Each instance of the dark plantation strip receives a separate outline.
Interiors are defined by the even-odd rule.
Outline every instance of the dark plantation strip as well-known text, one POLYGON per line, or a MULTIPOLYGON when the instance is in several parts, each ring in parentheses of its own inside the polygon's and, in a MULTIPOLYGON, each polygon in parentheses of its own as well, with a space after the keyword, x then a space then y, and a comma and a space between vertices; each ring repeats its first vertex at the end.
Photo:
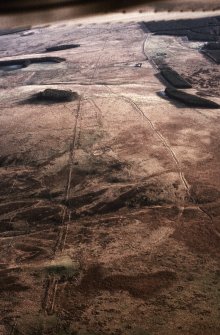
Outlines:
POLYGON ((218 104, 210 100, 206 99, 178 90, 170 88, 166 88, 165 91, 166 95, 170 98, 180 102, 190 107, 209 108, 215 109, 220 107, 218 104))

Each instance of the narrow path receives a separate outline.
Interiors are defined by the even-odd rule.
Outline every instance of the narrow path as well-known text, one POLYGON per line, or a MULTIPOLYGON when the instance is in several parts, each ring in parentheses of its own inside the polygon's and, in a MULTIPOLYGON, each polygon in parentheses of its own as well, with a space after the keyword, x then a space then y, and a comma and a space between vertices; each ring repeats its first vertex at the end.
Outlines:
MULTIPOLYGON (((197 206, 197 208, 207 216, 212 223, 213 223, 213 219, 211 215, 209 213, 196 203, 196 201, 193 197, 190 192, 190 188, 184 175, 177 157, 175 153, 171 147, 161 133, 155 127, 153 123, 143 112, 136 103, 132 100, 131 99, 132 102, 144 117, 149 123, 150 124, 152 129, 156 132, 158 136, 170 152, 177 166, 179 173, 180 177, 189 197, 193 203, 197 206)), ((142 51, 145 56, 152 66, 157 73, 159 71, 158 67, 147 53, 146 50, 146 43, 148 39, 150 32, 148 33, 143 43, 142 51)), ((202 112, 195 108, 194 109, 195 111, 204 117, 207 118, 202 112)))
MULTIPOLYGON (((70 193, 71 187, 72 175, 75 155, 75 151, 78 143, 79 146, 78 133, 80 137, 81 128, 80 130, 79 126, 81 127, 81 122, 79 122, 82 106, 82 102, 84 98, 85 92, 80 97, 76 113, 71 146, 70 148, 69 167, 69 171, 66 190, 65 195, 65 201, 68 201, 70 193)), ((57 242, 55 248, 54 257, 57 254, 61 254, 64 250, 68 232, 68 223, 71 218, 71 213, 65 205, 63 212, 61 228, 59 234, 57 242)), ((58 287, 58 282, 54 275, 48 281, 47 290, 45 295, 45 299, 44 308, 47 314, 53 314, 56 300, 56 295, 58 287)), ((99 63, 102 56, 107 43, 107 39, 106 39, 99 55, 95 64, 94 70, 92 75, 90 79, 89 87, 88 92, 89 90, 98 68, 99 63)), ((72 112, 66 104, 65 108, 69 109, 72 112)))
POLYGON ((96 118, 97 116, 97 122, 100 128, 103 127, 102 115, 102 111, 100 107, 99 109, 99 107, 94 100, 95 99, 89 99, 92 103, 95 108, 98 112, 96 118))
MULTIPOLYGON (((65 201, 67 202, 69 198, 71 186, 72 175, 75 155, 75 151, 78 137, 77 138, 79 120, 81 109, 82 97, 80 97, 77 108, 75 117, 75 121, 73 129, 72 142, 70 147, 69 160, 69 170, 66 189, 65 194, 65 201)), ((68 230, 68 223, 70 219, 70 212, 66 206, 63 206, 63 210, 62 219, 61 225, 57 241, 55 246, 54 255, 55 256, 58 254, 62 253, 65 247, 65 243, 67 238, 68 230)), ((54 275, 50 277, 47 281, 48 281, 47 289, 46 290, 44 308, 47 314, 52 314, 54 310, 56 295, 58 284, 57 280, 54 275)), ((72 112, 70 108, 65 105, 66 108, 72 112)))
MULTIPOLYGON (((137 103, 132 100, 133 99, 124 96, 115 94, 115 95, 131 104, 135 109, 148 123, 153 131, 165 147, 170 154, 176 166, 181 180, 187 192, 189 192, 189 187, 187 182, 181 169, 180 163, 179 162, 177 158, 175 153, 171 147, 163 136, 155 126, 151 120, 145 114, 142 110, 137 104, 137 103)), ((114 95, 114 92, 106 85, 106 86, 114 95)))

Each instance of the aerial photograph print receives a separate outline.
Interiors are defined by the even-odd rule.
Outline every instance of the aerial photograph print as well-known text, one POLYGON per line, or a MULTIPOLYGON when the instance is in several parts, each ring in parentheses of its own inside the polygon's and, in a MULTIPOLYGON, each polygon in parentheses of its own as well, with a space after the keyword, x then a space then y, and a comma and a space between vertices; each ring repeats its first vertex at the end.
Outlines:
POLYGON ((2 0, 0 4, 0 335, 220 335, 220 0, 108 0, 2 0))

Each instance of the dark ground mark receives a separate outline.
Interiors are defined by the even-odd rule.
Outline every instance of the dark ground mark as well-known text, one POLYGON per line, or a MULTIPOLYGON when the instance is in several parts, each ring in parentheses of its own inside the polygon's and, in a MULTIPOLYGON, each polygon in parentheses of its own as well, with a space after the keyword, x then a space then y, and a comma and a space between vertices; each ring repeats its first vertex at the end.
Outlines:
POLYGON ((41 206, 33 208, 29 207, 31 208, 26 209, 19 213, 15 215, 16 220, 24 220, 28 223, 32 225, 37 224, 41 225, 45 224, 49 225, 52 224, 53 226, 60 225, 62 218, 62 207, 55 205, 53 205, 49 203, 48 205, 41 206))
POLYGON ((186 36, 191 40, 202 41, 200 40, 209 41, 210 39, 214 40, 218 40, 218 36, 220 35, 220 15, 215 17, 210 17, 194 19, 186 19, 163 21, 157 21, 143 22, 142 27, 145 31, 147 30, 158 35, 186 36))
POLYGON ((166 95, 170 98, 178 101, 183 103, 187 106, 191 107, 206 108, 210 108, 215 109, 220 108, 219 104, 216 103, 210 100, 197 96, 183 92, 182 91, 170 88, 166 88, 165 91, 166 95))
POLYGON ((5 293, 13 291, 14 292, 24 291, 28 289, 28 287, 19 281, 19 278, 15 271, 13 271, 13 269, 6 269, 0 271, 0 293, 4 294, 5 293))
POLYGON ((69 102, 78 99, 78 94, 75 92, 70 91, 72 90, 67 90, 53 89, 49 88, 35 94, 30 98, 25 101, 28 103, 40 104, 43 103, 52 103, 65 102, 69 102))
POLYGON ((191 84, 190 84, 184 79, 175 71, 172 69, 168 68, 166 69, 162 69, 160 73, 165 80, 170 84, 176 88, 183 89, 185 89, 192 88, 191 84))
POLYGON ((4 29, 0 30, 0 36, 4 35, 15 34, 13 33, 18 33, 32 29, 31 28, 31 26, 27 26, 25 27, 21 27, 8 29, 4 29))
POLYGON ((46 48, 46 52, 52 52, 56 51, 65 50, 69 49, 76 48, 80 47, 80 44, 69 44, 67 45, 59 45, 46 48))
POLYGON ((205 43, 202 48, 202 50, 219 50, 220 48, 220 42, 207 42, 209 43, 205 43))
POLYGON ((203 53, 209 57, 218 64, 220 64, 220 43, 219 41, 217 42, 209 42, 205 44, 204 45, 201 50, 203 53))
POLYGON ((19 59, 15 59, 4 61, 0 61, 0 70, 7 71, 11 71, 23 68, 25 68, 32 64, 48 63, 53 64, 59 63, 65 61, 65 58, 55 57, 40 57, 36 58, 29 58, 19 59))
POLYGON ((207 50, 203 51, 206 55, 212 59, 215 63, 220 64, 220 49, 218 50, 207 50))
MULTIPOLYGON (((177 227, 171 237, 178 241, 183 242, 189 249, 191 251, 200 255, 204 254, 211 255, 212 259, 219 259, 220 249, 220 236, 218 232, 216 233, 217 230, 214 225, 205 219, 205 216, 201 216, 201 212, 199 212, 194 208, 185 208, 181 218, 181 224, 177 227)), ((219 204, 215 204, 215 208, 219 208, 219 204)))
POLYGON ((144 207, 168 204, 175 202, 179 195, 178 193, 179 191, 173 186, 168 186, 160 185, 156 182, 143 185, 125 186, 120 186, 114 189, 106 188, 92 192, 87 193, 70 198, 65 204, 72 212, 72 216, 76 218, 84 216, 93 216, 97 214, 105 214, 117 211, 124 208, 130 209, 135 208, 144 208, 144 207))
POLYGON ((78 285, 78 290, 82 291, 85 294, 90 294, 97 293, 97 290, 106 290, 111 292, 120 291, 127 291, 131 295, 136 298, 146 299, 151 295, 159 291, 164 288, 169 287, 176 279, 176 273, 169 271, 159 271, 154 273, 146 274, 141 273, 133 276, 125 275, 113 275, 105 277, 103 273, 103 269, 98 265, 96 265, 88 269, 79 286, 78 285))

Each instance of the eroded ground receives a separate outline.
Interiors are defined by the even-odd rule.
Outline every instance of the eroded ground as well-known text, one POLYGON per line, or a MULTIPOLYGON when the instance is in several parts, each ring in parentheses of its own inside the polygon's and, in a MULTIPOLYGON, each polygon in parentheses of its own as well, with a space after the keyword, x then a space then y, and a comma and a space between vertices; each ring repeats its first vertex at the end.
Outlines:
POLYGON ((219 260, 220 246, 219 205, 220 180, 219 175, 220 159, 219 146, 220 110, 190 108, 164 97, 164 83, 158 77, 158 65, 154 58, 167 56, 165 61, 194 85, 190 92, 205 94, 219 104, 219 82, 211 83, 211 73, 218 75, 219 68, 198 51, 201 43, 188 42, 180 37, 154 35, 143 30, 139 22, 120 22, 78 26, 68 23, 41 28, 34 28, 30 31, 1 36, 1 60, 46 57, 45 49, 58 44, 80 44, 78 48, 56 51, 52 56, 65 59, 57 63, 52 61, 28 63, 22 68, 1 70, 0 113, 0 216, 0 260, 0 334, 76 334, 81 335, 136 334, 215 335, 220 334, 220 275, 219 260), (79 95, 75 101, 63 103, 30 103, 30 96, 47 88, 71 89, 79 95))

